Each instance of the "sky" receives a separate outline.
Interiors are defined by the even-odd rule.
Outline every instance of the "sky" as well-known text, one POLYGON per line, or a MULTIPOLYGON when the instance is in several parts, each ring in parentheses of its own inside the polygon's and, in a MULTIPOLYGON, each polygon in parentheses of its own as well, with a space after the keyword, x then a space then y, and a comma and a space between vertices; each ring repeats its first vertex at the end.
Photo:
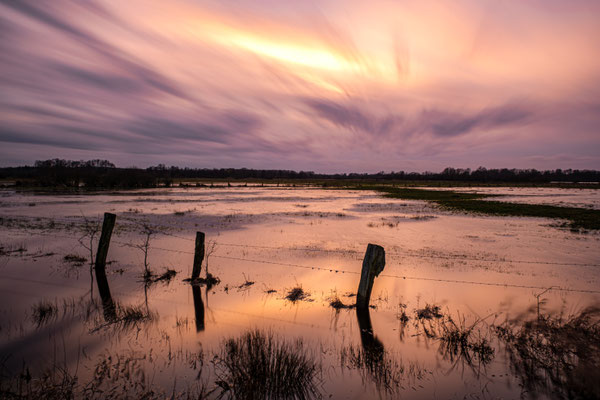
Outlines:
POLYGON ((0 0, 0 166, 24 165, 51 158, 109 160, 122 167, 164 164, 202 168, 254 168, 307 170, 319 172, 441 171, 444 167, 475 168, 600 169, 600 2, 596 0, 391 0, 387 1, 323 0, 316 1, 246 0, 201 1, 197 0, 82 0, 78 1, 0 0))

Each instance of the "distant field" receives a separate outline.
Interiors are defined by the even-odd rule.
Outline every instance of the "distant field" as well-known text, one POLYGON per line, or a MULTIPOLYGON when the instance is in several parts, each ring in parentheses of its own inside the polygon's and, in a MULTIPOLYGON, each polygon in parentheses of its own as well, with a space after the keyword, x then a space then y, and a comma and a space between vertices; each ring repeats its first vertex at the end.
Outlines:
POLYGON ((464 193, 446 190, 434 190, 380 186, 369 188, 386 193, 388 197, 404 199, 431 201, 447 209, 475 213, 504 216, 529 217, 538 217, 569 220, 568 226, 572 229, 600 229, 600 210, 571 207, 563 207, 548 205, 514 203, 506 202, 485 200, 485 199, 499 196, 475 193, 464 193))

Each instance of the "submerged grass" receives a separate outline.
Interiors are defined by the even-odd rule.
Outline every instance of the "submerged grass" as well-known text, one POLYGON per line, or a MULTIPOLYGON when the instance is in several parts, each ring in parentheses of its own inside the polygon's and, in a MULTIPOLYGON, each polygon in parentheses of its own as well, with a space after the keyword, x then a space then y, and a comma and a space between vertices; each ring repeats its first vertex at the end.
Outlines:
POLYGON ((366 348, 353 345, 349 345, 340 351, 340 363, 341 367, 351 370, 357 370, 364 381, 371 381, 375 386, 378 391, 390 394, 397 394, 409 384, 413 384, 417 380, 421 380, 426 377, 427 371, 415 362, 411 363, 406 366, 382 348, 376 350, 372 348, 366 348))
POLYGON ((141 324, 149 323, 154 321, 158 318, 157 314, 150 311, 143 305, 129 306, 124 306, 120 304, 116 304, 114 314, 111 318, 104 322, 96 321, 95 326, 91 329, 91 333, 97 332, 107 328, 113 328, 117 331, 125 332, 133 328, 140 328, 141 324))
POLYGON ((320 396, 317 379, 321 371, 321 366, 310 353, 301 340, 291 341, 285 341, 276 337, 270 332, 255 330, 247 332, 236 338, 231 338, 225 341, 220 351, 215 356, 213 361, 218 379, 216 383, 221 389, 223 395, 238 399, 305 399, 316 398, 320 396))
POLYGON ((58 316, 58 308, 55 303, 46 300, 42 300, 32 306, 32 319, 35 324, 39 327, 44 325, 58 316))
POLYGON ((440 342, 439 352, 452 360, 458 357, 464 360, 470 365, 476 360, 481 364, 487 364, 493 360, 495 352, 487 338, 481 336, 480 332, 477 330, 477 336, 475 333, 479 320, 468 326, 462 321, 458 324, 449 317, 441 323, 442 332, 439 338, 440 342))
POLYGON ((77 266, 81 266, 85 264, 88 261, 87 258, 81 256, 77 254, 73 254, 72 253, 65 255, 63 258, 64 261, 70 264, 77 266))
POLYGON ((356 307, 356 304, 346 304, 342 302, 340 298, 336 295, 334 295, 329 301, 329 305, 336 310, 345 309, 351 309, 356 307))
POLYGON ((162 282, 167 284, 177 275, 177 271, 168 268, 161 274, 157 275, 150 273, 150 275, 144 277, 147 284, 157 283, 158 282, 162 282))
POLYGON ((429 320, 442 318, 443 316, 440 306, 427 304, 424 308, 415 310, 416 317, 420 320, 424 319, 429 320))
MULTIPOLYGON (((483 335, 480 326, 483 320, 478 317, 474 322, 467 324, 464 317, 459 314, 456 321, 448 314, 444 314, 439 306, 427 304, 424 308, 415 310, 415 326, 423 330, 423 333, 427 338, 439 341, 439 345, 438 352, 445 358, 453 362, 461 360, 471 367, 475 364, 484 365, 490 363, 493 359, 495 355, 495 350, 491 345, 487 336, 483 335)), ((407 322, 408 318, 404 312, 405 306, 400 304, 400 311, 398 315, 398 319, 403 322, 407 322)))
POLYGON ((293 303, 303 300, 307 299, 309 296, 309 294, 303 290, 304 289, 300 286, 296 286, 288 291, 287 296, 286 294, 285 299, 290 301, 293 303))
POLYGON ((521 379, 524 391, 535 393, 543 392, 553 398, 586 399, 600 398, 600 307, 589 307, 576 314, 565 316, 540 315, 528 321, 509 321, 502 325, 496 327, 497 336, 505 342, 513 371, 521 379))
POLYGON ((482 214, 504 216, 534 217, 569 220, 568 227, 576 230, 581 229, 600 230, 600 210, 587 209, 574 207, 563 207, 548 205, 525 204, 486 200, 487 198, 500 196, 475 193, 464 193, 452 191, 432 190, 383 186, 364 186, 359 189, 369 189, 385 193, 388 197, 412 200, 423 200, 433 202, 447 209, 482 214))

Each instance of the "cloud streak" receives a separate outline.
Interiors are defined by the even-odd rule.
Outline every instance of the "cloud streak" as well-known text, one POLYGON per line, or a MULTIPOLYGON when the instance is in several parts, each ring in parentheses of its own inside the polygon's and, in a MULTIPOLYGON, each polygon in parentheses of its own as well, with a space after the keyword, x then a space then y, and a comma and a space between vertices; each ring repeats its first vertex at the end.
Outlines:
POLYGON ((29 163, 40 157, 91 158, 105 157, 144 166, 159 162, 198 167, 236 167, 314 169, 322 172, 441 169, 446 166, 473 167, 600 168, 600 136, 599 91, 589 85, 600 77, 600 62, 595 55, 600 44, 600 24, 590 16, 600 14, 600 3, 587 1, 564 3, 503 3, 463 0, 444 6, 437 2, 375 2, 367 7, 363 2, 326 0, 317 8, 309 4, 242 0, 235 4, 177 0, 171 2, 94 0, 41 2, 27 0, 0 2, 0 157, 5 165, 29 163))

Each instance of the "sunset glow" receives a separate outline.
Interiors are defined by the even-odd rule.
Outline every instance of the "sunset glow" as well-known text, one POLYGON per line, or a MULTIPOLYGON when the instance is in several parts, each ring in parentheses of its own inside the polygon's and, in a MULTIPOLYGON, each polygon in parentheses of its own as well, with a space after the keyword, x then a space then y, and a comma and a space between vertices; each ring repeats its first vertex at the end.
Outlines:
POLYGON ((2 46, 0 114, 3 163, 11 165, 49 157, 93 159, 100 153, 120 165, 129 163, 144 166, 160 163, 192 166, 312 169, 320 171, 439 170, 445 167, 600 168, 600 91, 595 84, 600 76, 598 3, 593 1, 505 3, 465 0, 449 3, 412 1, 363 3, 330 0, 316 4, 295 5, 278 2, 211 2, 184 0, 164 2, 98 0, 82 2, 61 1, 47 2, 24 1, 0 3, 2 46))

